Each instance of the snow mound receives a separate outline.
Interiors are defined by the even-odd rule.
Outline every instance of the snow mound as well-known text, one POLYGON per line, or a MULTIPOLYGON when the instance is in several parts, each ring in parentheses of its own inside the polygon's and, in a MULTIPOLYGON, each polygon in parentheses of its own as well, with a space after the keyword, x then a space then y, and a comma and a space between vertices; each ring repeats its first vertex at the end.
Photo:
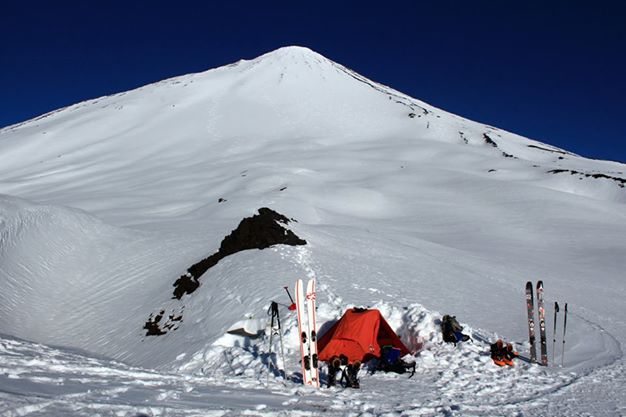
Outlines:
MULTIPOLYGON (((361 382, 361 398, 368 398, 361 407, 378 409, 374 394, 393 397, 391 403, 409 389, 413 393, 417 384, 420 390, 428 388, 416 396, 422 399, 422 407, 437 409, 448 407, 472 411, 491 409, 495 410, 519 402, 531 402, 571 384, 577 379, 575 374, 562 373, 528 363, 528 359, 516 360, 514 367, 499 368, 490 358, 489 345, 500 336, 472 328, 464 323, 466 333, 472 337, 472 341, 454 345, 444 343, 439 329, 441 314, 429 311, 419 304, 397 307, 385 302, 378 302, 372 308, 378 309, 411 350, 417 348, 407 360, 416 362, 416 375, 409 379, 407 374, 401 375, 375 371, 375 360, 365 364, 359 375, 361 382)), ((297 390, 301 385, 302 378, 299 371, 294 372, 289 370, 299 369, 299 344, 294 314, 283 308, 284 345, 287 368, 281 362, 279 346, 275 338, 271 355, 269 351, 269 331, 260 339, 251 339, 243 336, 225 335, 204 350, 195 353, 191 358, 182 358, 178 371, 249 386, 265 384, 267 379, 273 384, 285 384, 288 390, 297 390)), ((341 306, 322 304, 318 308, 326 315, 339 316, 354 305, 346 304, 341 306)), ((339 387, 330 390, 338 392, 337 409, 346 405, 345 391, 339 387)), ((323 363, 321 378, 324 387, 327 376, 323 363)), ((329 323, 321 323, 322 328, 329 328, 329 323)))

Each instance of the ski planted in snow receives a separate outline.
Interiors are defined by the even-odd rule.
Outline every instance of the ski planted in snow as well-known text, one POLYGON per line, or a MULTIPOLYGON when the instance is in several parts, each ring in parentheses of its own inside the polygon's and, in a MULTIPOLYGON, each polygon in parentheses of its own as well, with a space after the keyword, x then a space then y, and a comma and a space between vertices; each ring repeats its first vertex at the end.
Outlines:
POLYGON ((555 301, 554 306, 554 317, 553 338, 553 356, 552 360, 553 364, 555 363, 556 349, 557 328, 557 324, 558 312, 560 311, 559 307, 558 302, 555 301))
POLYGON ((291 312, 292 311, 296 310, 296 304, 293 299, 289 291, 287 286, 282 287, 284 288, 288 295, 291 302, 291 303, 288 308, 291 312))
POLYGON ((296 306, 298 326, 298 331, 300 342, 300 347, 302 370, 302 376, 304 385, 312 385, 312 379, 310 370, 311 366, 310 361, 308 332, 308 318, 306 314, 306 304, 304 294, 303 282, 300 278, 296 282, 295 292, 296 300, 296 306))
POLYGON ((567 318, 568 307, 567 303, 565 303, 564 314, 564 320, 563 335, 563 339, 562 343, 563 343, 562 351, 562 355, 561 360, 562 358, 561 367, 565 366, 564 365, 564 361, 565 345, 565 334, 566 330, 567 318))
POLYGON ((272 301, 268 311, 268 314, 272 316, 269 325, 270 329, 268 365, 268 373, 267 382, 269 385, 269 375, 273 365, 276 370, 279 370, 278 366, 272 361, 272 354, 273 336, 275 335, 279 336, 280 344, 280 352, 282 361, 283 369, 283 377, 286 377, 286 370, 285 361, 283 340, 282 335, 282 330, 280 321, 280 317, 277 302, 272 301))
POLYGON ((306 297, 309 331, 309 343, 310 361, 311 367, 310 371, 311 373, 312 385, 316 387, 320 386, 319 377, 317 343, 316 320, 316 300, 315 279, 309 279, 307 286, 306 297))
POLYGON ((533 289, 532 282, 528 281, 526 284, 526 300, 528 320, 529 337, 530 347, 530 358, 531 362, 536 362, 535 332, 534 311, 533 289))
POLYGON ((545 311, 544 304, 544 294, 543 283, 542 281, 538 281, 536 286, 537 298, 538 313, 540 336, 541 363, 545 367, 548 363, 547 347, 546 334, 545 311))
POLYGON ((308 280, 306 295, 305 294, 302 280, 298 279, 296 283, 296 306, 298 322, 298 328, 300 340, 302 370, 303 376, 303 383, 310 386, 319 387, 319 376, 317 350, 316 315, 315 308, 315 279, 308 280))

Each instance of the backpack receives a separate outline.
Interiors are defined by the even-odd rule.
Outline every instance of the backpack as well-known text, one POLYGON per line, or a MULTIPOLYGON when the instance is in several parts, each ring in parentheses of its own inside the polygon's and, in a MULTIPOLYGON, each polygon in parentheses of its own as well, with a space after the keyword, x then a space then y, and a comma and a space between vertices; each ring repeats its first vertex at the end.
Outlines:
POLYGON ((441 329, 443 337, 444 342, 451 343, 455 344, 460 341, 465 341, 469 340, 469 336, 465 335, 461 333, 464 328, 460 325, 456 319, 456 316, 444 315, 441 321, 441 329))
POLYGON ((405 374, 410 368, 412 372, 409 378, 414 375, 416 366, 415 362, 409 363, 404 361, 400 358, 401 350, 390 345, 384 345, 381 350, 381 356, 378 365, 378 369, 387 372, 394 372, 400 374, 405 374))

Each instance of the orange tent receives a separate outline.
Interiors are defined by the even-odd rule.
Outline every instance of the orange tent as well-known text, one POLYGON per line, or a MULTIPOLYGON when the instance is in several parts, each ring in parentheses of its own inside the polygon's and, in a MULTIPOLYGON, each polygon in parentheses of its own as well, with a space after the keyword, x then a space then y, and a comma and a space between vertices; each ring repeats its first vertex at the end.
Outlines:
POLYGON ((318 356, 320 361, 327 361, 334 356, 345 355, 351 363, 356 360, 364 362, 375 357, 380 357, 382 346, 391 345, 400 350, 401 356, 410 353, 408 349, 394 332, 378 310, 374 309, 369 310, 356 308, 347 310, 339 321, 332 326, 318 341, 318 356))

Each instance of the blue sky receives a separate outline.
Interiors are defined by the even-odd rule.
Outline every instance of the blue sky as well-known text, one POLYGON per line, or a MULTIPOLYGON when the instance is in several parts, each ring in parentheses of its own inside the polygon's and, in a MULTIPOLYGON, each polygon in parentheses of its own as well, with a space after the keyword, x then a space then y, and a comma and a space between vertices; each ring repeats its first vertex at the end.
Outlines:
POLYGON ((590 157, 626 161, 626 2, 587 1, 517 2, 475 1, 469 2, 399 1, 371 2, 232 1, 221 4, 205 1, 4 1, 0 7, 0 126, 6 126, 79 101, 134 88, 172 76, 201 71, 244 58, 248 59, 285 45, 304 45, 366 76, 443 109, 590 157))

